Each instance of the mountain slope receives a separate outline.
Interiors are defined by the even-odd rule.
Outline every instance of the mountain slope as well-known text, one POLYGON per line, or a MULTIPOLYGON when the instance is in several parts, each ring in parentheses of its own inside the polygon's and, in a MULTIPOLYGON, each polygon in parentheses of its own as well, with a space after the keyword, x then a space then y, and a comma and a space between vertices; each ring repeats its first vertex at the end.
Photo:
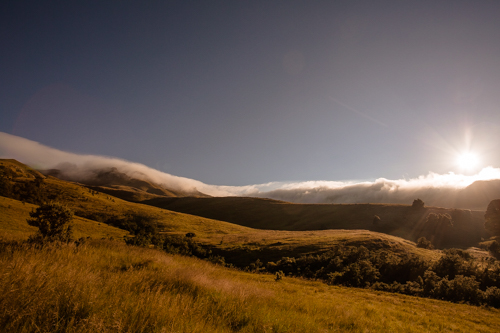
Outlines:
POLYGON ((108 167, 106 168, 86 170, 82 173, 75 169, 71 172, 55 169, 43 170, 41 171, 44 175, 56 177, 62 180, 75 181, 93 188, 98 191, 106 193, 128 200, 138 202, 149 199, 159 197, 181 197, 185 196, 202 197, 208 196, 198 191, 184 192, 167 188, 163 185, 157 184, 149 180, 147 176, 141 173, 137 173, 132 177, 120 171, 114 167, 108 167))
POLYGON ((391 234, 414 241, 421 236, 434 239, 435 245, 440 247, 461 246, 465 247, 475 245, 483 238, 488 237, 484 225, 484 212, 428 207, 421 209, 416 209, 408 205, 372 204, 295 204, 267 199, 235 197, 223 198, 157 198, 145 201, 143 203, 171 210, 229 222, 254 228, 281 230, 315 230, 338 229, 363 229, 391 234), (438 214, 450 214, 454 225, 448 229, 438 230, 433 234, 428 231, 427 218, 431 213, 438 214), (380 217, 380 222, 374 224, 374 216, 380 217))
MULTIPOLYGON (((275 259, 284 256, 298 256, 305 254, 321 253, 329 250, 336 245, 343 244, 347 245, 363 243, 378 248, 390 248, 397 252, 408 252, 433 257, 433 252, 416 248, 415 244, 400 238, 371 231, 349 230, 307 231, 285 231, 263 230, 241 226, 236 224, 168 210, 148 205, 130 202, 87 188, 77 183, 73 183, 49 176, 42 181, 37 189, 47 197, 52 197, 72 209, 77 216, 77 221, 104 226, 104 222, 114 221, 132 216, 137 216, 142 219, 146 219, 156 226, 160 232, 183 235, 189 232, 195 233, 197 241, 225 252, 233 252, 237 249, 243 249, 247 254, 252 253, 247 258, 259 258, 263 260, 267 257, 275 259)), ((25 239, 35 230, 26 224, 27 213, 37 206, 8 198, 2 198, 4 204, 0 206, 3 221, 0 226, 3 231, 25 239)), ((15 177, 8 181, 15 183, 34 183, 35 179, 29 180, 15 177)), ((270 204, 280 203, 268 200, 270 204)), ((262 205, 257 205, 258 210, 262 209, 262 205)), ((297 213, 289 210, 288 214, 297 213)), ((302 205, 295 205, 299 209, 302 205)))

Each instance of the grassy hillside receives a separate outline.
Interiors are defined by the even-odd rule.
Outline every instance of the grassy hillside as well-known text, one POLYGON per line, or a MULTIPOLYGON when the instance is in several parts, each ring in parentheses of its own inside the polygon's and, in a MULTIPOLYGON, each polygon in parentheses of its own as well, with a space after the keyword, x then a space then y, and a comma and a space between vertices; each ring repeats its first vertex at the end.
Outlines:
POLYGON ((277 283, 272 275, 252 274, 220 267, 196 259, 169 255, 155 250, 132 247, 110 241, 93 241, 77 248, 73 245, 40 250, 0 247, 0 323, 0 330, 11 332, 44 331, 59 332, 308 332, 497 332, 500 325, 500 311, 492 309, 361 289, 329 286, 321 283, 286 277, 277 283))
MULTIPOLYGON (((355 230, 333 230, 298 232, 255 229, 230 223, 172 211, 148 205, 126 201, 93 190, 79 184, 62 180, 49 176, 44 179, 40 191, 71 208, 77 215, 75 221, 79 232, 86 223, 93 226, 107 227, 103 222, 110 217, 122 218, 130 214, 136 214, 150 218, 158 227, 161 232, 183 235, 189 232, 194 232, 199 242, 226 250, 240 249, 249 252, 255 252, 256 256, 268 255, 272 257, 282 255, 294 255, 324 252, 339 244, 358 244, 362 242, 370 246, 382 248, 388 246, 393 247, 395 251, 417 252, 422 253, 426 250, 417 249, 414 243, 395 237, 375 232, 355 230), (83 216, 90 218, 84 220, 83 216)), ((0 216, 0 226, 4 231, 21 238, 25 238, 36 229, 26 224, 29 212, 37 206, 16 200, 0 197, 0 209, 4 212, 0 216)), ((3 160, 1 164, 11 168, 13 172, 18 172, 17 168, 24 170, 22 174, 16 173, 12 181, 23 182, 33 181, 35 177, 32 172, 40 174, 16 161, 3 160)), ((269 202, 270 216, 276 211, 272 208, 276 204, 289 215, 297 213, 302 220, 306 217, 300 214, 301 205, 292 205, 270 200, 263 200, 269 202)), ((259 213, 263 206, 259 202, 254 209, 259 213)), ((232 202, 248 198, 218 198, 228 199, 232 202)), ((108 234, 112 237, 119 238, 120 236, 113 234, 108 234)), ((220 201, 210 201, 215 206, 220 201)), ((236 212, 234 207, 230 212, 236 212)), ((239 205, 243 209, 246 205, 239 205)), ((254 199, 260 202, 263 199, 254 199)), ((279 226, 278 219, 275 225, 279 226)))
MULTIPOLYGON (((237 262, 241 265, 247 265, 258 259, 262 261, 273 261, 285 256, 297 257, 302 255, 323 253, 338 245, 357 245, 361 244, 372 249, 389 249, 396 253, 413 253, 428 259, 433 260, 440 256, 438 252, 417 248, 414 243, 394 236, 363 230, 288 231, 261 230, 243 227, 224 222, 206 219, 195 216, 162 210, 154 207, 126 202, 115 198, 112 206, 107 206, 107 214, 120 216, 131 211, 137 211, 155 217, 155 223, 159 224, 166 233, 183 235, 187 232, 195 232, 197 242, 207 245, 217 254, 224 254, 229 262, 237 262)), ((8 198, 0 197, 0 236, 9 240, 22 240, 26 239, 37 230, 26 223, 29 213, 38 206, 8 198)), ((129 232, 110 226, 104 223, 75 216, 73 220, 75 238, 86 237, 123 239, 129 232)), ((102 213, 103 209, 99 205, 99 197, 103 194, 95 194, 89 211, 102 213)), ((63 202, 74 209, 74 202, 68 200, 63 202)), ((69 184, 70 188, 77 185, 69 184)))
POLYGON ((475 245, 483 238, 489 237, 484 228, 484 212, 428 207, 421 209, 416 209, 408 205, 374 204, 295 204, 267 199, 235 197, 223 198, 157 198, 143 202, 151 205, 175 211, 216 219, 254 228, 281 230, 314 230, 337 229, 363 229, 386 233, 414 241, 424 235, 430 238, 425 232, 425 223, 428 215, 432 213, 439 214, 449 214, 453 220, 453 227, 435 235, 437 245, 445 247, 456 246, 466 247, 475 245), (373 221, 375 216, 381 217, 378 225, 374 225, 373 221))
MULTIPOLYGON (((0 237, 9 240, 19 240, 26 239, 37 231, 36 227, 29 226, 26 222, 30 212, 38 206, 31 204, 8 198, 0 197, 0 237)), ((122 239, 127 236, 130 232, 101 223, 76 216, 73 220, 74 230, 74 237, 77 239, 81 237, 89 237, 98 239, 103 238, 109 238, 122 239)))
MULTIPOLYGON (((305 231, 310 230, 343 229, 363 229, 384 233, 415 241, 422 236, 432 240, 435 246, 442 248, 476 246, 482 239, 489 236, 484 228, 484 212, 430 207, 416 209, 408 205, 370 204, 295 204, 268 199, 235 197, 217 198, 198 198, 194 197, 174 198, 159 197, 158 189, 150 187, 151 184, 129 178, 112 170, 101 174, 99 181, 108 183, 116 179, 121 185, 108 184, 108 187, 87 187, 48 176, 41 185, 47 197, 53 197, 70 205, 77 215, 102 222, 112 217, 121 218, 132 213, 149 216, 157 221, 160 229, 169 232, 194 232, 198 234, 212 234, 217 227, 220 233, 247 232, 234 225, 224 225, 214 220, 260 229, 305 231), (426 224, 428 215, 433 214, 449 214, 454 222, 451 228, 437 229, 426 224), (135 202, 138 201, 157 208, 148 208, 144 205, 118 199, 110 194, 115 194, 135 202), (195 221, 193 216, 187 217, 185 213, 202 217, 195 221), (381 219, 374 225, 375 215, 381 219)), ((13 160, 2 160, 0 167, 16 176, 15 180, 19 182, 32 183, 35 177, 40 177, 40 173, 13 160), (28 174, 32 179, 26 178, 28 174)))
MULTIPOLYGON (((283 256, 298 256, 304 254, 322 253, 339 244, 354 245, 362 243, 369 247, 378 248, 391 248, 396 252, 406 252, 428 255, 429 251, 416 248, 414 243, 395 237, 375 232, 355 230, 298 231, 280 231, 256 229, 193 215, 180 213, 148 205, 126 201, 93 190, 76 183, 68 182, 49 176, 44 179, 40 190, 47 196, 52 196, 72 209, 77 215, 75 219, 76 236, 91 236, 95 238, 107 237, 122 238, 126 232, 106 225, 104 221, 110 218, 123 218, 132 214, 146 217, 153 223, 157 225, 160 232, 183 235, 189 232, 195 233, 197 242, 218 248, 219 252, 236 254, 245 252, 245 261, 259 259, 277 260, 283 256)), ((11 238, 25 239, 36 229, 27 225, 26 220, 30 211, 37 206, 0 196, 0 229, 11 238)), ((13 181, 22 183, 33 181, 37 172, 17 162, 4 161, 3 165, 11 168, 13 181), (24 170, 22 174, 14 172, 19 172, 16 168, 24 170)), ((291 205, 283 204, 284 209, 290 214, 300 213, 286 208, 300 209, 301 205, 291 205)), ((281 202, 267 200, 272 204, 281 202)), ((262 209, 260 203, 256 209, 262 209)), ((271 215, 274 210, 270 207, 271 215)), ((239 198, 225 198, 235 200, 239 198)), ((237 211, 233 207, 232 212, 237 211)))
MULTIPOLYGON (((84 217, 101 223, 109 217, 122 218, 132 214, 144 216, 155 222, 160 230, 168 232, 194 232, 200 235, 222 234, 247 232, 248 228, 232 224, 170 211, 164 209, 122 200, 107 194, 95 191, 77 183, 65 181, 51 176, 45 177, 37 171, 14 160, 0 160, 0 180, 7 183, 11 187, 4 191, 9 193, 12 198, 17 196, 19 201, 30 202, 38 198, 32 195, 35 191, 45 200, 53 200, 63 203, 73 210, 77 216, 84 217)), ((31 210, 31 206, 25 211, 25 216, 31 210)), ((8 214, 16 217, 16 212, 12 212, 8 214)), ((9 196, 4 192, 3 197, 9 196)))
POLYGON ((298 257, 305 255, 321 254, 331 250, 337 246, 357 246, 362 245, 371 250, 384 249, 397 254, 414 254, 426 260, 431 261, 438 259, 442 254, 438 251, 433 251, 416 247, 413 242, 397 237, 365 230, 333 230, 311 231, 286 231, 254 230, 254 231, 237 235, 225 235, 219 238, 220 242, 212 241, 212 251, 225 257, 228 262, 236 263, 240 266, 246 266, 258 259, 263 262, 276 261, 284 257, 298 257))

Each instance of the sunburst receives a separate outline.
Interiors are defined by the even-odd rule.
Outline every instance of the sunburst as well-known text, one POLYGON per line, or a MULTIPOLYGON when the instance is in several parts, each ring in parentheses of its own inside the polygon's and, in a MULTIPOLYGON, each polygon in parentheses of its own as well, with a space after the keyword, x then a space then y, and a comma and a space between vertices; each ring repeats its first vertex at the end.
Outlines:
POLYGON ((469 170, 473 169, 477 167, 479 163, 479 160, 478 155, 472 152, 467 152, 458 156, 457 161, 458 166, 463 169, 465 170, 469 170))

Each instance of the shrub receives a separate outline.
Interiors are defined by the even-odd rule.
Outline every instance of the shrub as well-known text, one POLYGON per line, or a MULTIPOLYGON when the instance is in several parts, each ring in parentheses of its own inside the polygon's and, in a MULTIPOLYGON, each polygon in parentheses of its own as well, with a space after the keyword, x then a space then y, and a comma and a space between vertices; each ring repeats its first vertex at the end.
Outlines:
POLYGON ((497 259, 500 259, 500 243, 496 240, 492 242, 488 248, 489 251, 491 255, 497 259))
POLYGON ((485 218, 485 222, 484 226, 487 231, 494 235, 500 235, 500 199, 495 199, 497 200, 492 200, 489 204, 487 208, 486 213, 484 216, 485 218))
POLYGON ((420 237, 417 241, 417 247, 427 249, 433 249, 433 246, 430 240, 428 240, 424 237, 420 237))
POLYGON ((484 293, 484 298, 487 304, 494 307, 499 308, 500 308, 500 289, 496 287, 488 287, 484 293))
POLYGON ((415 199, 412 204, 412 208, 419 209, 424 208, 424 202, 420 199, 415 199))
POLYGON ((43 204, 34 211, 29 214, 31 218, 27 219, 27 223, 31 226, 39 227, 38 233, 31 237, 31 241, 39 242, 50 241, 58 241, 67 242, 71 241, 72 235, 72 228, 71 221, 73 214, 71 210, 57 202, 52 202, 50 203, 43 204))

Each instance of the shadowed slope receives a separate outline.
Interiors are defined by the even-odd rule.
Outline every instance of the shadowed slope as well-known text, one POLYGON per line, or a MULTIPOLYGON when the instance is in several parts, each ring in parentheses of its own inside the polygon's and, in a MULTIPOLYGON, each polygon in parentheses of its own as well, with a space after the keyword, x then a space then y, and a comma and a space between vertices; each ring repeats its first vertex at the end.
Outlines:
POLYGON ((484 212, 430 207, 419 209, 406 205, 374 204, 295 204, 267 199, 236 197, 227 197, 223 198, 158 198, 149 200, 144 203, 171 210, 229 222, 254 228, 281 230, 314 230, 337 229, 363 229, 387 233, 415 241, 419 236, 434 237, 438 246, 471 246, 477 244, 482 237, 488 237, 484 228, 484 212), (440 231, 435 235, 427 235, 425 224, 427 217, 430 213, 441 214, 449 214, 453 220, 453 227, 447 230, 440 231), (374 216, 380 217, 380 223, 374 224, 374 216))

